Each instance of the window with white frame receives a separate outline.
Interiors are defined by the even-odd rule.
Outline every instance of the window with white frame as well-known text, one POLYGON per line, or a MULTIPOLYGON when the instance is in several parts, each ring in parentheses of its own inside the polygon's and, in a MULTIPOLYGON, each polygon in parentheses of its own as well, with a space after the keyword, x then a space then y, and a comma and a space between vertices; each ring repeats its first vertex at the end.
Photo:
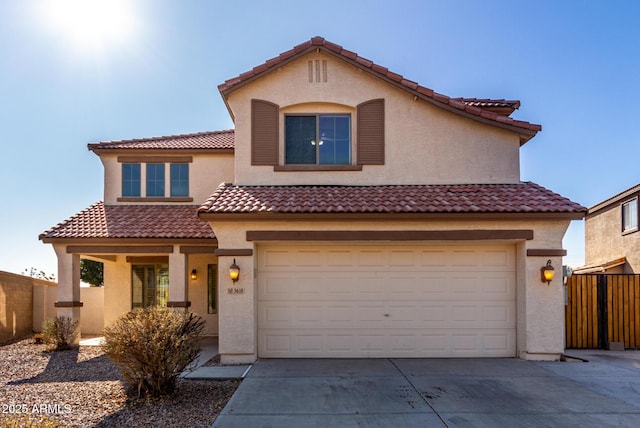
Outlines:
POLYGON ((629 232, 634 231, 638 229, 638 198, 635 198, 622 204, 622 232, 629 232))

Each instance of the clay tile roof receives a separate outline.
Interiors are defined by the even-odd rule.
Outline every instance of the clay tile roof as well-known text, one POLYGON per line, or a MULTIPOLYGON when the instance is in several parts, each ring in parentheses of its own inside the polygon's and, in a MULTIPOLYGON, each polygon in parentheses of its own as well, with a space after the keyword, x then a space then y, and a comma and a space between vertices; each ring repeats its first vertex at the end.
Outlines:
POLYGON ((46 242, 51 239, 102 238, 149 238, 172 239, 204 238, 213 239, 215 235, 208 224, 199 220, 196 215, 197 206, 191 205, 107 205, 102 202, 98 202, 48 230, 40 235, 40 239, 46 242))
POLYGON ((162 150, 167 149, 202 149, 209 150, 234 149, 234 142, 235 134, 234 130, 226 130, 222 131, 204 132, 197 133, 127 140, 113 141, 108 141, 88 144, 89 150, 116 149, 158 149, 162 150))
POLYGON ((524 182, 513 184, 431 185, 336 186, 251 186, 227 184, 221 184, 216 191, 198 210, 199 214, 285 213, 467 213, 563 213, 575 215, 576 218, 583 218, 586 208, 534 183, 524 182))
POLYGON ((226 81, 217 87, 223 96, 241 86, 299 57, 315 50, 320 49, 336 56, 393 84, 410 92, 420 98, 446 109, 462 114, 468 114, 469 117, 487 121, 501 127, 507 126, 516 131, 524 133, 528 136, 523 139, 523 144, 541 129, 541 125, 531 123, 523 121, 499 120, 494 116, 481 115, 482 111, 488 110, 498 113, 497 117, 510 114, 519 107, 520 102, 516 100, 498 100, 467 98, 453 98, 440 94, 435 93, 432 89, 426 88, 363 57, 336 44, 330 42, 321 37, 313 37, 313 38, 286 51, 247 72, 226 81), (478 107, 478 110, 460 110, 456 104, 461 101, 471 107, 478 107))
POLYGON ((518 109, 520 106, 520 100, 490 99, 468 98, 460 98, 452 98, 452 100, 457 100, 469 105, 482 108, 507 108, 518 109))

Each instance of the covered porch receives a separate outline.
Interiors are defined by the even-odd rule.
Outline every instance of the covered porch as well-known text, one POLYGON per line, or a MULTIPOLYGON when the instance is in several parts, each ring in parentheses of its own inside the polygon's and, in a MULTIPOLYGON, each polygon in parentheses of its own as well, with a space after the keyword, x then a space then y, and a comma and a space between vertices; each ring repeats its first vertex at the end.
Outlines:
POLYGON ((208 224, 197 219, 194 207, 185 205, 164 206, 156 205, 107 205, 99 202, 39 236, 43 242, 52 244, 58 260, 58 294, 55 304, 57 315, 69 317, 75 321, 83 320, 82 325, 91 325, 103 328, 116 320, 121 315, 133 309, 150 306, 157 306, 188 310, 202 316, 206 321, 205 336, 218 336, 218 296, 217 241, 208 224), (88 259, 104 263, 104 295, 102 311, 85 310, 81 295, 80 259, 88 259))

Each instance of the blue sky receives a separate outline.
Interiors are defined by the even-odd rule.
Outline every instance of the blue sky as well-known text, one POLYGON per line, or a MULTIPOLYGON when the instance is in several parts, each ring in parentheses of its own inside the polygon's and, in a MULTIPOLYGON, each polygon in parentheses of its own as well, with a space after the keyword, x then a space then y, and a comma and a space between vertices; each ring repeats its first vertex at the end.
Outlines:
MULTIPOLYGON (((38 234, 102 198, 103 170, 100 160, 85 147, 90 142, 228 129, 234 127, 217 90, 217 85, 314 36, 321 36, 440 93, 453 96, 519 99, 523 105, 512 117, 543 125, 543 130, 521 149, 521 179, 536 182, 588 207, 639 182, 637 165, 640 83, 640 1, 526 1, 399 0, 391 1, 328 0, 318 3, 275 0, 266 1, 136 0, 124 2, 130 11, 123 19, 102 12, 99 22, 77 17, 60 27, 52 21, 65 8, 47 9, 51 0, 0 0, 0 227, 0 270, 19 273, 31 267, 58 275, 53 248, 38 241, 38 234)), ((569 253, 564 262, 576 268, 584 262, 583 222, 573 222, 563 244, 569 253)))

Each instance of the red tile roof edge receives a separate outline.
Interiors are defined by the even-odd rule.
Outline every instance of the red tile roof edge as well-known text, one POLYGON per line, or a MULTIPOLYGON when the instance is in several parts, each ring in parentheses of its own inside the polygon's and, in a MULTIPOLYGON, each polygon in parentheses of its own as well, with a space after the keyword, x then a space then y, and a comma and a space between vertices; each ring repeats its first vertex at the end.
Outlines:
POLYGON ((39 239, 45 242, 61 239, 196 239, 214 239, 215 235, 209 225, 201 221, 197 216, 198 205, 182 205, 106 204, 100 201, 75 214, 40 234, 39 239))
POLYGON ((585 214, 586 208, 554 192, 532 182, 521 182, 508 184, 448 184, 426 185, 383 185, 361 186, 321 185, 238 185, 223 183, 216 190, 198 209, 198 214, 296 213, 300 214, 323 213, 504 213, 550 213, 585 214))
MULTIPOLYGON (((361 57, 355 53, 344 49, 339 45, 330 42, 319 36, 310 39, 252 69, 226 81, 217 87, 223 96, 240 86, 253 80, 266 73, 291 61, 296 58, 316 49, 324 50, 380 77, 428 101, 462 115, 459 108, 455 106, 455 101, 468 100, 478 100, 473 98, 452 98, 441 94, 437 94, 431 89, 424 87, 365 58, 361 57)), ((491 115, 483 115, 478 111, 464 109, 473 117, 482 118, 500 127, 509 126, 522 131, 528 136, 525 141, 529 139, 542 129, 541 125, 512 119, 495 113, 491 115), (502 120, 498 120, 495 116, 500 116, 502 120)), ((520 105, 520 101, 512 100, 507 102, 520 105)), ((502 101, 500 100, 485 100, 489 101, 502 101)))
POLYGON ((162 136, 141 138, 120 140, 113 140, 89 143, 87 146, 89 150, 102 149, 108 149, 115 148, 122 149, 121 145, 132 145, 140 143, 162 142, 164 141, 213 136, 225 134, 235 134, 235 129, 226 129, 228 130, 206 131, 193 133, 162 136))

